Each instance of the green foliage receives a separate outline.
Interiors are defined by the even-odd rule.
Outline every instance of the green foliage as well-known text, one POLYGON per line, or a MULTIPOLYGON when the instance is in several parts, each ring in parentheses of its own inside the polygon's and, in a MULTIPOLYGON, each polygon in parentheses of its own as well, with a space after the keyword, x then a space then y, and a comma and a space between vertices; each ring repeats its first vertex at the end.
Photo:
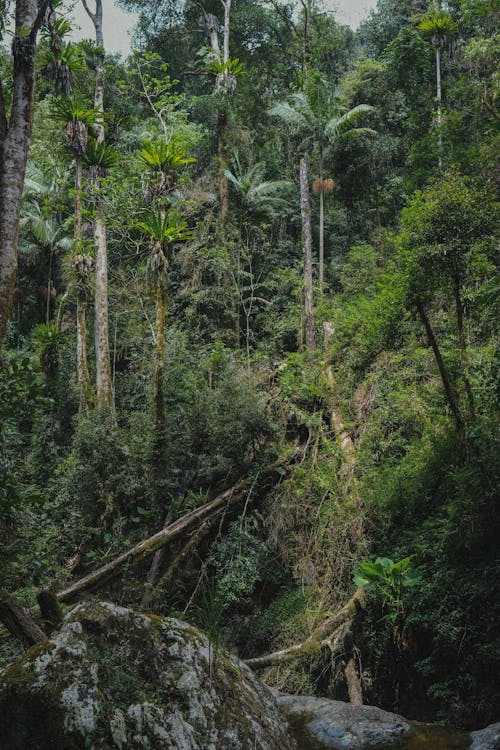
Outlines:
POLYGON ((187 156, 185 148, 183 144, 172 139, 168 141, 148 142, 144 143, 139 154, 139 159, 145 166, 154 171, 166 172, 176 172, 182 166, 197 161, 193 158, 187 156))
POLYGON ((421 582, 421 574, 411 568, 411 557, 406 557, 396 563, 389 558, 379 558, 372 562, 365 562, 360 564, 353 574, 353 580, 356 585, 369 591, 373 591, 382 597, 382 606, 386 613, 383 617, 395 625, 399 617, 406 615, 408 591, 421 582))
POLYGON ((270 559, 270 552, 265 543, 249 531, 249 524, 242 521, 232 524, 228 532, 222 540, 213 545, 206 561, 214 568, 217 585, 217 593, 223 610, 241 603, 247 597, 251 595, 257 583, 262 581, 266 577, 268 581, 271 572, 270 559))
POLYGON ((445 10, 434 10, 426 15, 418 22, 418 28, 423 35, 431 40, 434 46, 439 47, 443 46, 446 40, 457 33, 458 27, 457 23, 453 20, 449 12, 445 10))

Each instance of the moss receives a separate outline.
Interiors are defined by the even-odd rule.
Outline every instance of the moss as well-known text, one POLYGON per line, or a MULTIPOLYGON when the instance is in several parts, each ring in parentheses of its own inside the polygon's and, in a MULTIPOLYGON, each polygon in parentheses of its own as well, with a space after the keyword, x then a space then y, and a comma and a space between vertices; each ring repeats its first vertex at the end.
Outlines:
POLYGON ((14 664, 7 668, 2 676, 2 682, 8 687, 13 684, 24 681, 30 677, 31 673, 31 669, 25 669, 29 666, 33 668, 34 662, 42 655, 51 651, 56 647, 54 643, 49 640, 44 640, 34 645, 26 651, 24 655, 14 664))

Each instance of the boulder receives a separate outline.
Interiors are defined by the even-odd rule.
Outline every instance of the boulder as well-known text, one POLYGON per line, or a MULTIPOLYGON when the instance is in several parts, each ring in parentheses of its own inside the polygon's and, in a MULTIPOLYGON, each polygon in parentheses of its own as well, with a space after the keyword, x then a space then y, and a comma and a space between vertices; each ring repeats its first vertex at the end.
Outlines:
POLYGON ((470 750, 500 750, 500 723, 496 723, 490 725, 484 729, 472 732, 470 736, 472 742, 470 750))
POLYGON ((389 745, 410 730, 410 725, 403 717, 372 706, 355 707, 343 702, 320 698, 302 696, 278 695, 278 703, 288 716, 296 731, 304 727, 310 737, 324 747, 339 750, 352 750, 389 745))
POLYGON ((140 614, 107 602, 79 604, 67 614, 59 631, 33 647, 0 677, 0 750, 82 750, 86 748, 107 750, 294 750, 296 746, 287 723, 272 694, 243 663, 222 649, 214 653, 207 638, 195 628, 177 619, 140 614))

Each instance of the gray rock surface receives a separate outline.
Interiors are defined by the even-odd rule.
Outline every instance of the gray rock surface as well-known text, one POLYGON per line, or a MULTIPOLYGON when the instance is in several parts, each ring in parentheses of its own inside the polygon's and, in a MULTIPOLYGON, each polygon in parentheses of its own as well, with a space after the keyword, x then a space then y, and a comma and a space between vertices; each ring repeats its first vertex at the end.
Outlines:
POLYGON ((492 724, 485 728, 471 733, 472 744, 470 750, 500 750, 500 722, 498 723, 492 724))
POLYGON ((346 703, 327 699, 303 696, 279 695, 277 701, 295 726, 304 724, 308 733, 312 738, 325 746, 341 750, 352 750, 389 745, 410 729, 409 723, 400 716, 372 706, 354 707, 346 703))
POLYGON ((0 750, 79 750, 85 748, 111 750, 296 750, 289 727, 272 694, 243 663, 221 649, 214 657, 205 636, 195 628, 177 619, 143 615, 107 602, 78 604, 66 617, 59 631, 48 640, 33 647, 0 677, 0 750))

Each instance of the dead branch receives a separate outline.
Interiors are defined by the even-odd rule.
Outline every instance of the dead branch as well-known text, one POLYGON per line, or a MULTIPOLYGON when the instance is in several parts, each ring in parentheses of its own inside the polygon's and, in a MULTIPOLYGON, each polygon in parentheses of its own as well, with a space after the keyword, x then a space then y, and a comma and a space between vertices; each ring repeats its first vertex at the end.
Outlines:
POLYGON ((247 484, 248 480, 243 479, 211 501, 179 518, 168 526, 120 555, 103 566, 85 576, 57 594, 59 601, 69 601, 82 592, 102 584, 117 575, 126 565, 138 563, 170 542, 192 527, 219 513, 225 505, 229 505, 237 501, 240 496, 240 490, 247 484))
POLYGON ((285 649, 274 652, 270 654, 245 660, 246 664, 253 669, 260 669, 265 667, 290 661, 298 657, 319 652, 326 645, 331 647, 333 631, 348 620, 353 618, 359 609, 365 607, 365 591, 359 588, 345 606, 313 630, 306 640, 301 643, 293 645, 285 649))
POLYGON ((27 646, 31 646, 39 642, 47 639, 47 636, 30 615, 6 590, 0 588, 0 620, 8 631, 12 635, 20 640, 27 646))

